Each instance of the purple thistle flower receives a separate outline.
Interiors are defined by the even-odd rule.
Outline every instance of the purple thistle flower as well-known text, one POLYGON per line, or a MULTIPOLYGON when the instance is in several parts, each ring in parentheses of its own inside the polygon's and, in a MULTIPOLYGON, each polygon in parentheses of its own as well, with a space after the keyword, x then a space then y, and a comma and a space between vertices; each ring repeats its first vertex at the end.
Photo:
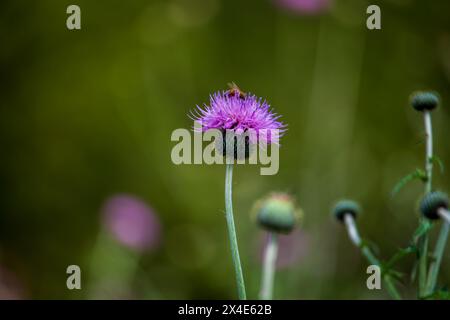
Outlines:
POLYGON ((151 208, 143 201, 133 196, 121 194, 112 197, 107 200, 103 208, 103 218, 104 224, 108 230, 119 243, 129 248, 140 252, 157 247, 160 241, 161 235, 161 226, 157 216, 151 208))
POLYGON ((251 94, 244 93, 233 83, 230 90, 217 92, 211 95, 209 105, 204 104, 203 108, 197 105, 195 111, 191 113, 191 118, 201 124, 201 131, 204 132, 211 129, 217 129, 223 131, 231 130, 237 135, 244 133, 251 130, 256 134, 254 136, 250 135, 250 142, 254 143, 261 142, 278 144, 279 138, 285 130, 286 125, 278 120, 281 116, 273 112, 268 102, 251 94))

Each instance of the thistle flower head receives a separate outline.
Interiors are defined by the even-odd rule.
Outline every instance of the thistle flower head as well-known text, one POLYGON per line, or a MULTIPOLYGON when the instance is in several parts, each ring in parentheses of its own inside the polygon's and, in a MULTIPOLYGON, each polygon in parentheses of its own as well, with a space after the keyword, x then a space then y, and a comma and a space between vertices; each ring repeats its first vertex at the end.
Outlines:
POLYGON ((190 113, 193 120, 198 121, 201 125, 201 131, 206 131, 210 129, 217 129, 223 132, 230 130, 237 135, 243 134, 250 130, 256 134, 248 136, 251 143, 263 142, 267 144, 273 143, 278 144, 280 137, 285 130, 285 125, 277 119, 281 117, 273 112, 270 106, 266 101, 259 98, 252 94, 242 92, 233 82, 229 90, 217 92, 211 95, 209 105, 205 104, 203 107, 197 106, 194 112, 190 113))
POLYGON ((430 220, 434 220, 439 219, 438 209, 443 208, 448 209, 449 201, 448 196, 444 193, 440 191, 434 191, 425 195, 421 202, 420 206, 420 210, 422 214, 430 220))
POLYGON ((439 102, 439 98, 437 94, 433 92, 423 91, 425 92, 417 92, 411 95, 410 102, 414 109, 421 112, 426 111, 430 111, 434 109, 438 106, 439 102))
POLYGON ((258 224, 269 231, 280 233, 290 233, 295 226, 301 214, 300 210, 296 209, 294 201, 289 195, 282 193, 273 193, 264 199, 261 200, 255 205, 256 217, 258 224))
POLYGON ((344 220, 344 215, 349 214, 353 216, 353 218, 356 218, 359 214, 361 210, 359 204, 354 201, 350 200, 340 200, 335 206, 333 210, 333 212, 334 216, 341 222, 345 221, 344 220))

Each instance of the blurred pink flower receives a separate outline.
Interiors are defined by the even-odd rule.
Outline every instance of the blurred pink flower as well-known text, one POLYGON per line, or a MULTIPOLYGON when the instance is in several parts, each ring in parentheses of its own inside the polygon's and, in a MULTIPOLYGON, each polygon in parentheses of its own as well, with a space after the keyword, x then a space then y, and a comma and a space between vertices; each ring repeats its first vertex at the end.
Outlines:
MULTIPOLYGON (((290 233, 286 235, 282 234, 277 234, 278 240, 278 252, 276 264, 277 269, 284 269, 293 266, 298 263, 301 259, 307 255, 309 247, 309 236, 302 231, 297 229, 290 233)), ((260 242, 260 259, 262 262, 264 250, 269 238, 268 233, 264 233, 264 234, 260 242)))
POLYGON ((143 251, 153 249, 159 245, 161 236, 161 226, 158 218, 153 209, 148 206, 144 201, 134 196, 124 194, 120 194, 110 197, 105 203, 103 209, 103 221, 106 228, 118 242, 125 246, 137 251, 143 251))
POLYGON ((278 6, 288 10, 294 12, 301 14, 310 15, 319 14, 327 11, 331 6, 333 0, 274 0, 278 6))
POLYGON ((23 285, 20 280, 16 276, 16 275, 0 265, 0 300, 17 300, 26 298, 23 285))

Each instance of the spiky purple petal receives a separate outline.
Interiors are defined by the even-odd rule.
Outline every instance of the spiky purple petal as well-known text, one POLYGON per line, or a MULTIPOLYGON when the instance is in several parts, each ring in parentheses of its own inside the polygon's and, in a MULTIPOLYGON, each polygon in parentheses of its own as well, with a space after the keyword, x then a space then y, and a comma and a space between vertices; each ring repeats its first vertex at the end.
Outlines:
POLYGON ((263 141, 268 144, 273 143, 278 143, 280 137, 285 130, 286 126, 279 120, 280 116, 273 112, 268 102, 251 94, 247 94, 243 97, 238 95, 230 94, 228 91, 217 92, 211 95, 209 104, 202 107, 196 106, 190 117, 201 124, 201 131, 206 131, 210 129, 229 130, 240 133, 252 130, 256 133, 258 141, 263 141))

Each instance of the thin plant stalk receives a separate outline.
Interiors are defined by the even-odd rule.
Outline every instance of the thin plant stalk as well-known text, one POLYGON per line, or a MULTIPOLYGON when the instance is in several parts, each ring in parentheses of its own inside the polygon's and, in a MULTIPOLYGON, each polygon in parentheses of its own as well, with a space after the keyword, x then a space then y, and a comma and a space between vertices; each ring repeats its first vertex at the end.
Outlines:
POLYGON ((360 247, 360 246, 362 242, 354 219, 352 215, 347 213, 344 217, 344 222, 346 226, 350 239, 353 242, 355 246, 360 247))
POLYGON ((233 214, 232 201, 232 186, 233 164, 226 164, 225 194, 225 201, 226 217, 228 233, 233 263, 235 272, 238 295, 239 300, 246 300, 246 293, 245 286, 239 253, 236 233, 233 214))
POLYGON ((432 191, 432 182, 433 160, 433 137, 432 130, 431 111, 424 111, 424 119, 426 138, 426 154, 425 169, 427 178, 425 185, 425 193, 428 193, 432 191))
POLYGON ((450 211, 444 208, 439 208, 438 210, 438 214, 442 221, 448 224, 450 223, 450 211))
POLYGON ((433 257, 434 255, 434 260, 430 266, 427 285, 426 291, 426 295, 431 295, 435 288, 442 258, 447 241, 448 236, 450 227, 449 212, 443 208, 442 208, 437 211, 443 221, 437 242, 435 247, 433 257))
MULTIPOLYGON (((439 234, 438 239, 435 246, 433 255, 434 259, 430 265, 428 276, 425 289, 425 295, 430 295, 435 288, 442 258, 443 253, 445 248, 448 237, 450 226, 448 222, 444 218, 439 234)), ((426 188, 426 193, 431 192, 432 186, 431 187, 432 175, 433 159, 432 138, 432 134, 431 113, 428 111, 424 113, 425 119, 425 124, 427 140, 427 146, 426 148, 427 152, 426 171, 427 175, 426 188)))
POLYGON ((277 235, 271 232, 270 231, 268 243, 265 248, 263 266, 262 278, 261 282, 260 299, 265 300, 271 300, 273 296, 273 290, 274 282, 275 270, 278 248, 278 242, 277 235))
MULTIPOLYGON (((362 245, 362 241, 359 234, 355 221, 352 215, 346 214, 344 217, 344 222, 346 226, 349 236, 352 242, 359 248, 360 248, 362 253, 368 261, 370 263, 377 266, 381 267, 381 263, 372 252, 369 247, 362 245)), ((393 282, 391 277, 388 275, 383 275, 383 279, 386 286, 387 290, 391 297, 400 301, 401 297, 396 288, 393 282)))
MULTIPOLYGON (((426 110, 424 113, 424 122, 426 138, 426 146, 425 169, 426 174, 425 189, 425 194, 426 194, 432 191, 432 181, 433 159, 433 140, 432 129, 431 112, 426 110)), ((425 296, 427 285, 427 267, 428 245, 428 235, 426 232, 419 240, 419 250, 420 254, 419 259, 419 297, 425 296)), ((421 223, 424 223, 424 218, 420 218, 422 219, 421 223)))
MULTIPOLYGON (((420 255, 419 256, 419 297, 423 297, 425 295, 427 276, 427 266, 428 244, 428 235, 426 234, 419 239, 419 251, 420 255)), ((426 218, 421 218, 424 219, 426 218)))

